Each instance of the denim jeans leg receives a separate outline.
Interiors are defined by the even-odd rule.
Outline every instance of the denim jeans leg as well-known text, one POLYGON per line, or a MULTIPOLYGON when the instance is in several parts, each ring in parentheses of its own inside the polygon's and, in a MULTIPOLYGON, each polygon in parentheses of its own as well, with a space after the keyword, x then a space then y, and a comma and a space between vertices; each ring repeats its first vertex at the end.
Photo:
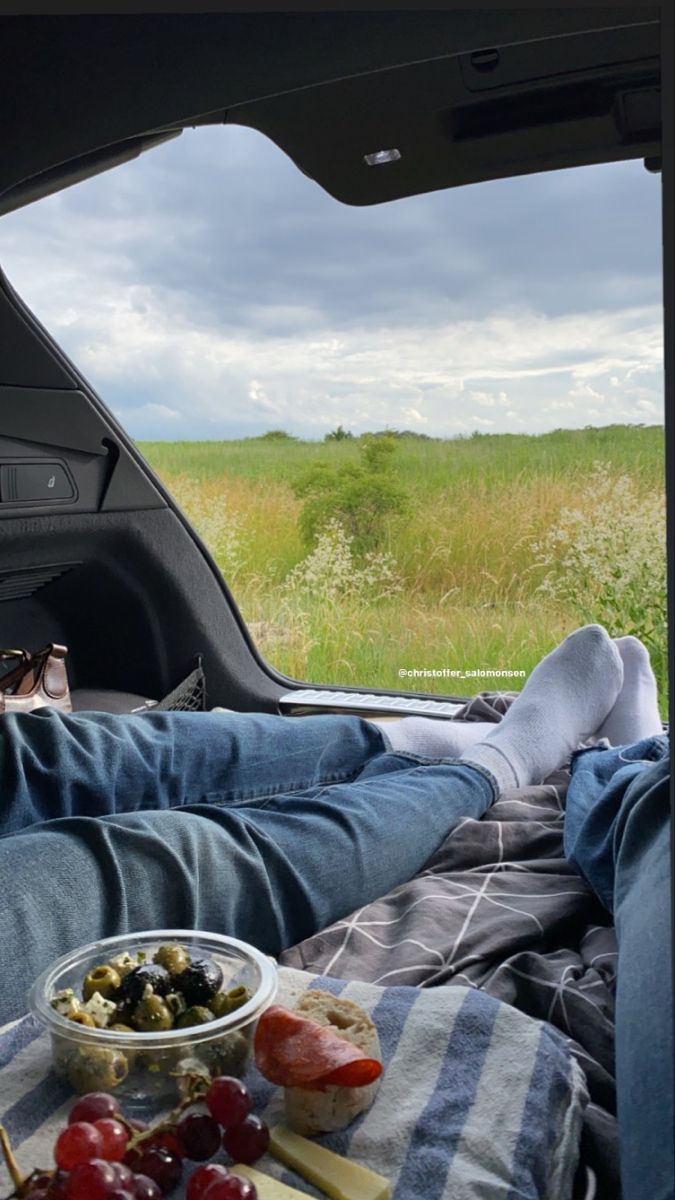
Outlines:
POLYGON ((629 786, 618 820, 615 838, 616 873, 614 907, 619 953, 616 1006, 616 1056, 618 1107, 624 1200, 647 1196, 652 1200, 672 1200, 675 1195, 675 1116, 673 1096, 673 1009, 669 765, 666 760, 649 769, 629 786))
POLYGON ((280 717, 269 714, 157 713, 124 716, 99 713, 66 714, 46 708, 33 713, 0 715, 0 835, 15 832, 41 821, 68 816, 93 816, 178 806, 198 802, 232 803, 354 778, 367 762, 385 750, 378 728, 355 716, 280 717))
POLYGON ((580 756, 573 765, 573 776, 568 795, 566 841, 574 861, 608 909, 614 914, 619 950, 616 1004, 616 1069, 623 1200, 672 1200, 675 1193, 675 1142, 673 1092, 673 1031, 670 814, 670 768, 667 739, 659 738, 632 747, 580 756))
POLYGON ((150 811, 118 813, 102 817, 72 816, 42 823, 0 839, 0 1023, 23 1012, 27 985, 56 956, 83 943, 103 937, 151 928, 200 928, 239 937, 274 955, 414 875, 463 816, 479 818, 497 795, 494 783, 485 772, 445 760, 435 762, 382 753, 371 758, 354 780, 313 785, 291 793, 229 803, 206 802, 150 811))

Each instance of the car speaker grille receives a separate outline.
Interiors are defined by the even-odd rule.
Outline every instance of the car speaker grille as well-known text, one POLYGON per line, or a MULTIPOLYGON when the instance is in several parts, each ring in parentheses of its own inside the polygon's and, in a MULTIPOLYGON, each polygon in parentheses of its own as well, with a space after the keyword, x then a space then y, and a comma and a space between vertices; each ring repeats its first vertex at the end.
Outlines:
POLYGON ((42 566, 10 570, 0 571, 0 602, 29 598, 42 588, 81 564, 77 561, 68 563, 55 563, 42 566))

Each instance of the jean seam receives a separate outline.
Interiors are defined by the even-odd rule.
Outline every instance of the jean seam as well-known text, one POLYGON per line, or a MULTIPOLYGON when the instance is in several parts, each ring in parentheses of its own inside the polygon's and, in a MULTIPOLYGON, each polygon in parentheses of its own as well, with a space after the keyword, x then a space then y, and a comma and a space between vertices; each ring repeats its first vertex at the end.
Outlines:
POLYGON ((268 803, 279 795, 293 794, 306 791, 311 788, 318 788, 341 783, 352 782, 358 778, 366 764, 364 762, 357 770, 345 774, 337 773, 306 781, 289 784, 284 783, 262 793, 253 790, 248 794, 238 794, 236 799, 226 793, 201 793, 198 798, 184 799, 178 807, 183 807, 206 802, 219 806, 228 806, 233 807, 253 801, 263 804, 268 803), (215 794, 219 796, 219 800, 208 800, 208 796, 215 794))
POLYGON ((491 802, 495 802, 500 797, 500 787, 495 777, 488 769, 481 765, 454 756, 434 757, 419 755, 412 752, 391 752, 395 757, 409 759, 422 766, 437 765, 454 765, 474 771, 481 775, 490 786, 493 793, 491 802))

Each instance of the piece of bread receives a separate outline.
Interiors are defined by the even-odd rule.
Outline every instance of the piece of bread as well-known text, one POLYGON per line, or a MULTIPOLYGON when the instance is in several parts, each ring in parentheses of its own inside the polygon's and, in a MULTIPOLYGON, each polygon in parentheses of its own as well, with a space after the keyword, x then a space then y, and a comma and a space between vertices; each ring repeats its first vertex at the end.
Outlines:
MULTIPOLYGON (((360 1113, 372 1106, 380 1081, 379 1077, 374 1083, 359 1087, 346 1087, 328 1084, 323 1091, 301 1087, 289 1087, 285 1089, 286 1123, 291 1130, 304 1136, 343 1129, 360 1113)), ((318 989, 310 989, 304 992, 296 1006, 296 1012, 332 1030, 335 1034, 358 1046, 368 1057, 382 1060, 377 1029, 368 1015, 360 1006, 349 1000, 334 996, 318 989)))

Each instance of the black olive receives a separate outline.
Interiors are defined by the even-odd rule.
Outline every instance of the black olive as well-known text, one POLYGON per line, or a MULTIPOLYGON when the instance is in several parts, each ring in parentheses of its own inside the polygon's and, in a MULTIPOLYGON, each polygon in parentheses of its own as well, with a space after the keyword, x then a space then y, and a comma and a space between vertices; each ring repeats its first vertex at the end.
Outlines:
POLYGON ((222 970, 213 961, 204 959, 195 959, 179 975, 174 977, 172 983, 173 989, 183 993, 188 1006, 201 1005, 206 1005, 213 995, 220 989, 223 979, 222 970))
POLYGON ((136 1005, 142 998, 146 988, 149 984, 156 995, 163 996, 172 990, 173 982, 167 970, 158 964, 146 963, 135 968, 124 977, 116 994, 115 999, 121 1007, 127 1002, 136 1005))

